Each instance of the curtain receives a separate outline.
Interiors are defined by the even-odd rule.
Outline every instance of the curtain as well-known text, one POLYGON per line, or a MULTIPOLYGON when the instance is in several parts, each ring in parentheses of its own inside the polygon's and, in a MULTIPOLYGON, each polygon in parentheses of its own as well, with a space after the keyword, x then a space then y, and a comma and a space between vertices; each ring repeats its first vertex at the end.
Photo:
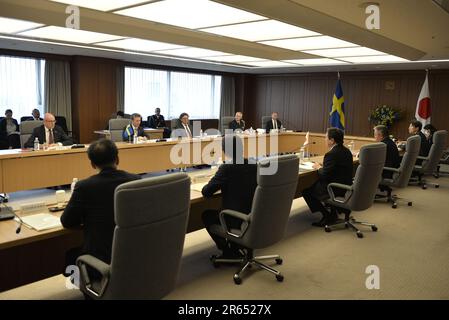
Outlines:
POLYGON ((71 93, 70 74, 70 66, 68 61, 57 61, 47 60, 45 64, 44 81, 45 85, 44 104, 46 112, 50 112, 56 116, 63 116, 66 118, 68 130, 72 131, 71 93))
POLYGON ((235 112, 235 81, 234 77, 228 76, 223 76, 221 80, 221 91, 220 114, 220 119, 226 116, 234 116, 235 112))
POLYGON ((124 111, 125 99, 125 69, 124 65, 120 65, 118 66, 117 67, 116 73, 117 99, 117 111, 124 111))

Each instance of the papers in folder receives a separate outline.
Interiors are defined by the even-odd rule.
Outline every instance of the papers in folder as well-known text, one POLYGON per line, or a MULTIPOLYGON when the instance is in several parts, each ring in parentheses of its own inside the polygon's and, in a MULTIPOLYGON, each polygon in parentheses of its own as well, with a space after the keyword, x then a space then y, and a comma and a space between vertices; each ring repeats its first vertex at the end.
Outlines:
POLYGON ((60 218, 50 214, 44 213, 40 213, 38 214, 30 215, 21 217, 22 220, 24 224, 30 228, 40 231, 53 228, 60 227, 61 225, 60 218))
POLYGON ((315 164, 312 162, 308 161, 304 161, 299 165, 301 166, 299 166, 301 170, 314 170, 313 165, 315 164))

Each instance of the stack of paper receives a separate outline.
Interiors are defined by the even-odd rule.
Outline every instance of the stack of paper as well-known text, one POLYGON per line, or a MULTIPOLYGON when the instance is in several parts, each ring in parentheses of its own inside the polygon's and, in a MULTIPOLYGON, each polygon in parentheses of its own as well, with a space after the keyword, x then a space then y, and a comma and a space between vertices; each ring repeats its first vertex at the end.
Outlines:
POLYGON ((307 162, 302 162, 300 165, 300 169, 305 170, 311 170, 315 169, 313 167, 314 163, 313 162, 305 161, 307 162))
POLYGON ((61 225, 60 218, 50 214, 44 213, 40 213, 38 214, 30 215, 22 217, 21 218, 24 224, 33 229, 40 231, 53 228, 60 227, 61 225))

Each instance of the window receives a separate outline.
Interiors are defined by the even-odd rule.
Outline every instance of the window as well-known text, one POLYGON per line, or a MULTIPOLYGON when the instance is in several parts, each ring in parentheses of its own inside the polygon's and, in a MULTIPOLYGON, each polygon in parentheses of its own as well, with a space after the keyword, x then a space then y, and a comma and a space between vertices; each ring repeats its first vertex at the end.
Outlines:
POLYGON ((32 109, 37 108, 43 115, 44 93, 44 73, 45 61, 38 59, 24 58, 4 56, 0 56, 0 116, 4 116, 5 109, 12 109, 14 118, 20 122, 20 118, 24 116, 31 116, 32 109))
POLYGON ((165 115, 167 119, 178 118, 182 112, 187 112, 191 119, 218 119, 220 111, 221 76, 155 70, 125 67, 125 113, 131 114, 136 112, 141 114, 144 118, 153 114, 156 107, 161 108, 161 113, 165 115))

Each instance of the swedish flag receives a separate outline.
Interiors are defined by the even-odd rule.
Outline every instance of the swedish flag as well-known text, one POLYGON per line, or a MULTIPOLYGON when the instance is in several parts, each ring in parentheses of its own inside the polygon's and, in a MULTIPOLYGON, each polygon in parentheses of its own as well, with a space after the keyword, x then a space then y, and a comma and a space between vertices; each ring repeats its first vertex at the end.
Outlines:
POLYGON ((331 107, 331 110, 329 115, 330 117, 330 123, 332 127, 340 128, 340 129, 344 130, 345 128, 345 118, 344 111, 345 113, 344 104, 344 98, 342 89, 340 79, 338 79, 336 88, 331 107))

